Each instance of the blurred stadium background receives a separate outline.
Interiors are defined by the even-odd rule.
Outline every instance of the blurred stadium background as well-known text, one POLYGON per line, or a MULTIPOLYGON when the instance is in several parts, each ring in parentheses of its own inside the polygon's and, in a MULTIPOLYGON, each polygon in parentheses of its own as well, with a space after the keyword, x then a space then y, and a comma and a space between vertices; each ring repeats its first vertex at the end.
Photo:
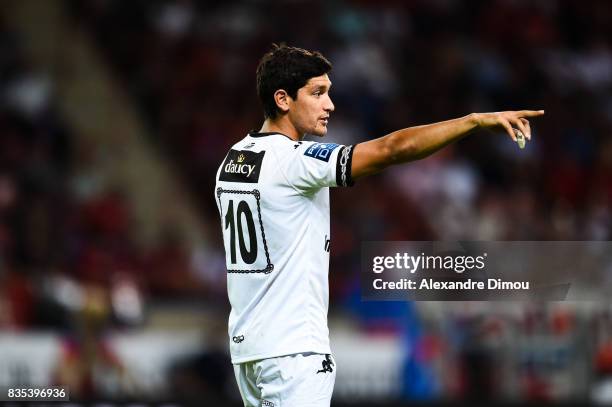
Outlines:
POLYGON ((612 1, 500 0, 463 2, 458 0, 199 1, 181 0, 4 0, 0 5, 0 386, 68 384, 74 400, 140 401, 232 406, 239 401, 227 353, 224 255, 213 193, 215 170, 230 145, 263 122, 255 92, 254 71, 259 58, 275 41, 322 51, 334 63, 332 96, 336 105, 327 137, 349 145, 404 127, 461 116, 471 112, 529 108, 546 110, 546 117, 533 121, 533 140, 523 152, 505 136, 478 133, 432 157, 362 181, 356 189, 332 192, 331 328, 333 349, 339 362, 334 405, 485 402, 494 403, 612 402, 612 308, 610 303, 361 302, 359 284, 360 243, 369 240, 610 240, 612 221, 612 1))

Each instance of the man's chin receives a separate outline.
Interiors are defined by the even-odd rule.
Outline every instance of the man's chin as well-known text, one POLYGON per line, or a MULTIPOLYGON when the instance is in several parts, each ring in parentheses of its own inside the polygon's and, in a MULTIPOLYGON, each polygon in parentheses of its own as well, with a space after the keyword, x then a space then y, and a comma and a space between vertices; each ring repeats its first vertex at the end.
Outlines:
POLYGON ((320 137, 324 137, 327 133, 327 128, 322 128, 324 129, 315 129, 310 133, 314 136, 320 137))

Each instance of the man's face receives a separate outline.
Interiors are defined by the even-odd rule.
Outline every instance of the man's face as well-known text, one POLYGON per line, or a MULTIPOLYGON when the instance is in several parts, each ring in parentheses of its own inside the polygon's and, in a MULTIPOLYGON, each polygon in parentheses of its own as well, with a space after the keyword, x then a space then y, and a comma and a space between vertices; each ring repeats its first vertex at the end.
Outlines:
POLYGON ((334 106, 329 95, 331 83, 327 74, 311 78, 303 87, 298 90, 297 99, 290 99, 290 108, 288 113, 290 121, 301 134, 310 134, 322 137, 327 133, 327 123, 334 106))

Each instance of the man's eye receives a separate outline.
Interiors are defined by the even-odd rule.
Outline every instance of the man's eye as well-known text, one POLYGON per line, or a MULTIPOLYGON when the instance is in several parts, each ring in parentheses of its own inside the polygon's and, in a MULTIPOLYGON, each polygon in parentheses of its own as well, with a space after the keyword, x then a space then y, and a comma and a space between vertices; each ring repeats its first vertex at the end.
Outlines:
POLYGON ((322 95, 321 94, 321 92, 319 91, 315 91, 313 94, 313 95, 318 96, 322 95))

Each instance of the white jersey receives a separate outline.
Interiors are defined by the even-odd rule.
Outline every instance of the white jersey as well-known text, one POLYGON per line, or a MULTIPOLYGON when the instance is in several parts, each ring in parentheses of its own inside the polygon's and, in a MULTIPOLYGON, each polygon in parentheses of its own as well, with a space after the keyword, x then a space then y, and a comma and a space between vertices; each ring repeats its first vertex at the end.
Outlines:
POLYGON ((327 328, 329 248, 330 241, 329 198, 329 186, 352 186, 351 167, 353 146, 293 140, 279 133, 251 133, 232 147, 217 172, 215 196, 220 213, 226 256, 228 294, 231 306, 229 321, 229 334, 232 363, 238 363, 304 352, 331 353, 327 328))

